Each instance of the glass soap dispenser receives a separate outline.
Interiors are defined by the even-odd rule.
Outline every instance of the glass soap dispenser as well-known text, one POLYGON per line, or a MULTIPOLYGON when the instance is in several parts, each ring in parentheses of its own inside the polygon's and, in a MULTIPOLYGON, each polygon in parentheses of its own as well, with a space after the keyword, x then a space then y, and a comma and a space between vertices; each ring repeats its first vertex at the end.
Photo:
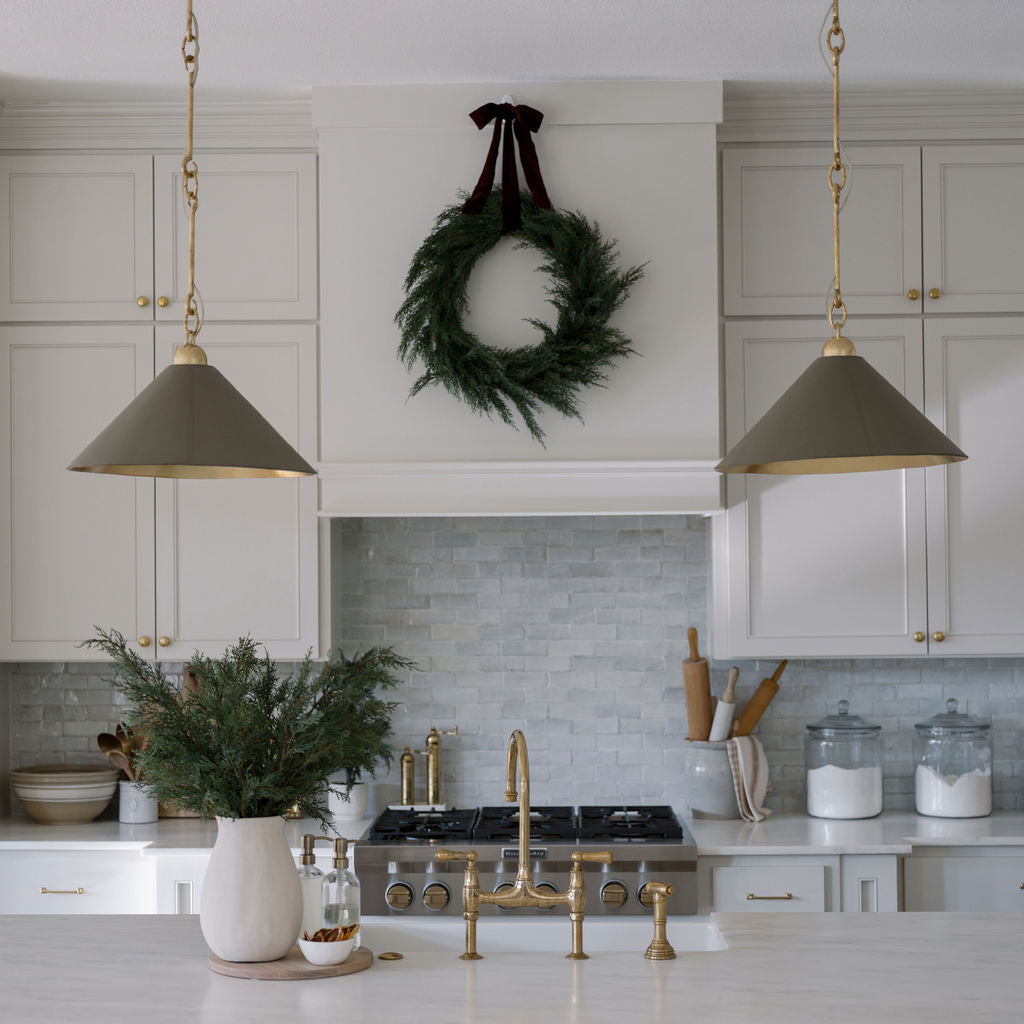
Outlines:
POLYGON ((307 931, 311 937, 322 925, 322 892, 324 873, 316 865, 315 860, 314 845, 317 839, 327 839, 328 837, 306 834, 302 836, 302 852, 298 871, 302 896, 302 904, 303 910, 299 938, 307 931))
MULTIPOLYGON (((324 876, 322 884, 322 918, 324 927, 333 928, 357 924, 360 918, 360 882, 349 866, 348 853, 349 840, 343 837, 334 839, 334 849, 333 869, 324 876)), ((358 949, 361 944, 361 936, 357 931, 353 949, 358 949)))

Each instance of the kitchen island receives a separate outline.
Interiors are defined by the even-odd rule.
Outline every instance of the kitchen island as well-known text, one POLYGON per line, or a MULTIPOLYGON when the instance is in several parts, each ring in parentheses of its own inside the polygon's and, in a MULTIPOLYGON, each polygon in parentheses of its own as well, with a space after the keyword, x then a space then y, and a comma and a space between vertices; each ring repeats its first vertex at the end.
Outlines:
MULTIPOLYGON (((636 952, 596 952, 585 962, 541 952, 496 953, 472 964, 458 960, 457 952, 410 952, 398 961, 376 961, 365 973, 319 980, 270 982, 234 979, 211 972, 197 917, 186 916, 0 917, 0 986, 3 1020, 87 1024, 106 1024, 123 1012, 152 1024, 276 1023, 323 1019, 349 1023, 417 1021, 421 1024, 553 1022, 560 1024, 707 1021, 729 1024, 790 1024, 799 1021, 863 1024, 863 1020, 928 1024, 947 1021, 1004 1022, 1019 1020, 1024 999, 1024 976, 1019 969, 1020 921, 1014 915, 934 914, 725 914, 714 919, 728 948, 719 951, 681 953, 675 961, 651 962, 636 952)), ((374 947, 372 927, 366 928, 366 945, 374 947)))

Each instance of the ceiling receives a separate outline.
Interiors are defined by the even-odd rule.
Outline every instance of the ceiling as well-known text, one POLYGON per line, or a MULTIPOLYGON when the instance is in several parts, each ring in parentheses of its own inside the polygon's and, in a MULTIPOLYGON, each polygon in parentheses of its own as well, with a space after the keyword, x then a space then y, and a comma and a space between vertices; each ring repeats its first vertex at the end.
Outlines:
MULTIPOLYGON (((201 31, 201 96, 215 100, 302 99, 317 85, 461 82, 504 82, 579 79, 670 79, 820 85, 830 81, 817 49, 818 30, 831 4, 824 0, 510 0, 193 0, 201 31)), ((169 100, 185 87, 179 48, 185 25, 185 0, 0 0, 0 102, 169 100)), ((843 0, 840 14, 848 45, 843 58, 843 82, 850 86, 1024 88, 1024 5, 1014 0, 843 0)))

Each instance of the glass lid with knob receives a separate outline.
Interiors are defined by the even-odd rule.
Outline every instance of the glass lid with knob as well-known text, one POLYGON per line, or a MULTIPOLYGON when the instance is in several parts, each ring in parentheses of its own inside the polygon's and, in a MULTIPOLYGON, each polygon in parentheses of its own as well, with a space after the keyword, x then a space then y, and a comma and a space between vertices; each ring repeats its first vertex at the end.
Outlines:
POLYGON ((951 698, 946 701, 946 712, 935 715, 923 722, 915 723, 915 729, 922 733, 927 733, 939 735, 958 735, 978 733, 984 733, 990 730, 991 725, 978 719, 967 713, 959 711, 959 703, 955 698, 951 698))
POLYGON ((871 735, 880 733, 881 725, 870 723, 858 715, 849 713, 850 704, 848 700, 844 699, 838 702, 837 713, 829 715, 817 722, 808 724, 806 728, 810 731, 826 736, 838 736, 871 735))

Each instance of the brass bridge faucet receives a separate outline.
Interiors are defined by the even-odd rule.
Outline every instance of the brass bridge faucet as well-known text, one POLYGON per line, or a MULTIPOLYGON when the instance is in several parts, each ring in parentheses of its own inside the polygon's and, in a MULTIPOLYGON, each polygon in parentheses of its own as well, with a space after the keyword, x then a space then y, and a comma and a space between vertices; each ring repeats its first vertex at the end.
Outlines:
POLYGON ((473 960, 482 959, 476 948, 476 926, 480 904, 490 904, 503 908, 533 907, 547 910, 564 903, 568 906, 571 925, 571 951, 566 958, 577 960, 587 959, 588 955, 583 952, 582 934, 585 900, 584 862, 612 863, 613 857, 611 851, 573 852, 569 889, 562 894, 537 889, 533 882, 530 847, 529 765, 525 739, 521 730, 514 730, 509 740, 505 801, 513 802, 517 799, 516 778, 518 767, 519 787, 519 863, 515 882, 511 888, 498 892, 481 892, 476 850, 460 851, 440 849, 435 852, 435 860, 442 862, 466 861, 463 889, 464 917, 466 924, 466 948, 460 959, 473 960))

